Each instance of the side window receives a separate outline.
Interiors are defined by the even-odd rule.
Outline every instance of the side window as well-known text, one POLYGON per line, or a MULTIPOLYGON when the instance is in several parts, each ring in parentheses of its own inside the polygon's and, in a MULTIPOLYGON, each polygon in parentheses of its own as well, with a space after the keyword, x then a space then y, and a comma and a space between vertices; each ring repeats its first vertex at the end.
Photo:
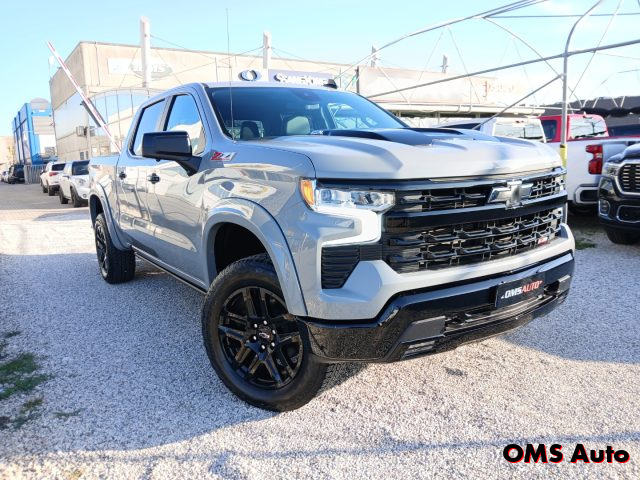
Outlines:
POLYGON ((134 140, 132 147, 132 151, 135 155, 140 156, 142 155, 142 140, 145 133, 153 132, 158 130, 158 124, 161 116, 164 110, 165 100, 153 104, 145 108, 142 112, 138 123, 134 140))
POLYGON ((193 156, 201 155, 204 152, 206 140, 205 139, 203 124, 201 119, 194 99, 189 95, 180 95, 175 97, 170 110, 165 130, 168 131, 186 131, 189 135, 193 156))

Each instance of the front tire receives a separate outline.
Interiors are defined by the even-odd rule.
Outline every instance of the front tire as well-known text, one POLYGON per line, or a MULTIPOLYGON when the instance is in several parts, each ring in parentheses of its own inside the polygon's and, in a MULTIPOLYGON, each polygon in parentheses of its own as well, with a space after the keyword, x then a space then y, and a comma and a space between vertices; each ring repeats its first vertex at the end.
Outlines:
POLYGON ((605 228, 606 234, 610 241, 616 244, 631 245, 637 243, 640 239, 640 233, 608 228, 605 228))
POLYGON ((48 197, 49 196, 54 196, 55 194, 55 190, 50 186, 52 185, 48 185, 47 188, 48 197))
POLYGON ((111 240, 104 214, 100 213, 96 218, 94 226, 94 232, 97 256, 101 275, 105 281, 111 284, 116 284, 126 282, 132 279, 135 273, 135 257, 133 251, 123 251, 116 248, 111 240))
POLYGON ((202 314, 202 325, 205 347, 211 363, 222 382, 237 396, 248 403, 267 410, 286 411, 298 408, 306 404, 321 390, 333 383, 339 375, 342 365, 321 363, 312 353, 309 345, 299 331, 296 317, 288 313, 274 267, 266 254, 260 254, 234 262, 222 271, 213 282, 206 296, 202 314))
POLYGON ((42 189, 42 193, 47 193, 47 190, 44 184, 41 179, 41 181, 40 184, 42 189))
POLYGON ((61 187, 59 190, 59 195, 60 203, 63 204, 67 204, 68 202, 68 200, 64 195, 61 187))
POLYGON ((82 202, 80 198, 78 197, 73 188, 70 189, 71 194, 71 198, 74 209, 82 206, 82 202))

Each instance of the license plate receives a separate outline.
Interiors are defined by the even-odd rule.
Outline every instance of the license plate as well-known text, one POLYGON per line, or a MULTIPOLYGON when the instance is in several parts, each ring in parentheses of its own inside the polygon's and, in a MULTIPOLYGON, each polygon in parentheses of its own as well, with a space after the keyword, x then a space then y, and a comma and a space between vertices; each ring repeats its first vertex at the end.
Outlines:
POLYGON ((495 304, 496 308, 506 307, 525 300, 536 297, 544 293, 544 283, 542 275, 532 276, 524 279, 508 282, 498 285, 496 295, 496 299, 495 304))

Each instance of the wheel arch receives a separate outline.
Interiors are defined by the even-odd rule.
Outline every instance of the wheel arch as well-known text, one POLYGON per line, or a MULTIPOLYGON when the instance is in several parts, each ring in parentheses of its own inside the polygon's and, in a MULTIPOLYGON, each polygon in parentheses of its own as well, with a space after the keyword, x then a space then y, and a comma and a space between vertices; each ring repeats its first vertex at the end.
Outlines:
MULTIPOLYGON (((203 239, 202 250, 206 255, 206 282, 210 285, 219 272, 217 266, 221 261, 220 257, 216 258, 216 242, 220 240, 220 235, 234 228, 236 232, 247 231, 260 243, 263 249, 269 256, 274 266, 289 312, 295 315, 306 316, 307 312, 295 265, 284 235, 276 221, 264 208, 250 201, 239 199, 229 199, 224 201, 215 208, 209 211, 203 227, 203 239)), ((246 255, 230 255, 230 257, 237 259, 259 253, 249 249, 246 255)), ((223 265, 227 262, 222 261, 223 265)))
POLYGON ((92 225, 94 225, 97 217, 100 213, 104 214, 113 245, 120 250, 128 250, 130 247, 121 241, 117 228, 115 224, 105 192, 100 189, 92 188, 89 198, 89 208, 92 225))

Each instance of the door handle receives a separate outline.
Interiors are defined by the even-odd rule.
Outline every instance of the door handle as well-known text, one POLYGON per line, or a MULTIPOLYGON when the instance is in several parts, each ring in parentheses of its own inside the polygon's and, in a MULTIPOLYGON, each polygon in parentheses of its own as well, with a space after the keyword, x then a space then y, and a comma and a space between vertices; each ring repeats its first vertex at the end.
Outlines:
POLYGON ((118 176, 121 180, 126 178, 127 175, 126 174, 124 170, 123 170, 119 172, 118 176))
POLYGON ((153 173, 147 177, 149 182, 153 184, 157 183, 160 181, 160 177, 155 173, 153 173))

